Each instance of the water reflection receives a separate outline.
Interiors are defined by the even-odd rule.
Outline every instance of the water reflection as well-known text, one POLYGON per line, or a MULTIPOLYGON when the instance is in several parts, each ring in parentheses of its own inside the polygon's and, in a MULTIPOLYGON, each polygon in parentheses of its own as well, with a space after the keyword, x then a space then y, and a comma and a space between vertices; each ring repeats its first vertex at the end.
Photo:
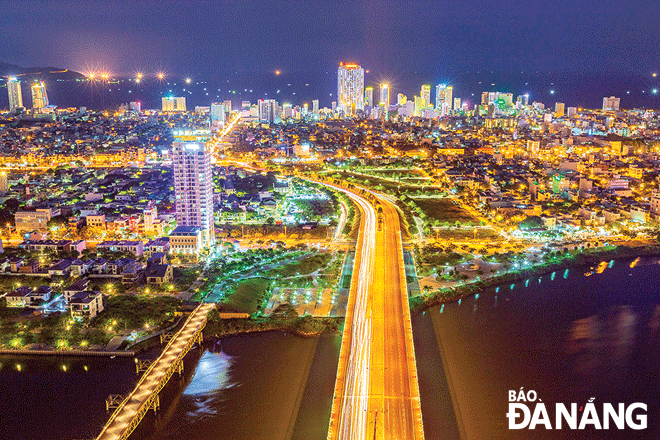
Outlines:
POLYGON ((657 258, 641 258, 630 267, 633 259, 615 262, 611 260, 589 267, 547 274, 543 283, 530 283, 524 295, 515 295, 517 286, 522 288, 524 279, 519 282, 495 287, 481 293, 479 309, 459 307, 456 303, 432 309, 414 323, 414 332, 420 340, 430 333, 435 335, 437 348, 429 348, 430 341, 416 349, 420 384, 430 389, 440 373, 445 372, 444 385, 448 391, 441 395, 439 388, 427 393, 420 386, 424 419, 432 418, 426 427, 426 438, 463 439, 491 438, 506 439, 606 439, 660 438, 660 400, 656 392, 660 384, 657 361, 660 357, 660 291, 657 287, 660 271, 657 258), (506 429, 507 390, 535 389, 546 402, 583 402, 592 397, 601 402, 646 402, 649 407, 649 429, 642 433, 609 430, 605 435, 592 431, 559 433, 541 430, 516 433, 506 429), (447 435, 446 424, 457 423, 458 431, 447 435), (441 411, 449 412, 438 421, 441 411))

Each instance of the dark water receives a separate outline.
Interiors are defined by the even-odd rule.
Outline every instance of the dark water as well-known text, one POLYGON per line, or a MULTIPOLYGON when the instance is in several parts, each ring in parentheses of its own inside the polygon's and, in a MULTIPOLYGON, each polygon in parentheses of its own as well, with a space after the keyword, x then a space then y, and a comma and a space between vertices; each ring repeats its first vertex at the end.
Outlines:
POLYGON ((660 439, 660 339, 657 334, 660 323, 660 266, 656 259, 643 259, 632 269, 627 261, 616 261, 602 273, 584 277, 585 270, 572 269, 529 279, 527 287, 525 279, 513 285, 500 286, 461 302, 433 308, 415 317, 413 323, 426 439, 462 439, 660 439), (598 431, 589 426, 583 431, 548 431, 541 427, 534 430, 508 430, 508 391, 521 389, 532 390, 551 408, 550 417, 554 427, 554 404, 558 402, 583 404, 593 397, 599 409, 603 402, 620 403, 644 402, 648 405, 648 430, 614 429, 598 431))
MULTIPOLYGON (((160 395, 161 407, 159 413, 149 412, 132 435, 132 440, 149 439, 301 439, 326 439, 341 337, 302 338, 276 332, 225 338, 215 345, 192 351, 185 359, 184 375, 179 377, 175 374, 160 395)), ((67 440, 96 437, 107 419, 105 400, 109 394, 128 394, 138 380, 133 359, 119 359, 34 357, 1 356, 0 361, 0 440, 67 440)))
POLYGON ((326 439, 340 345, 340 337, 302 338, 274 332, 225 338, 203 353, 185 385, 167 393, 161 401, 166 409, 159 417, 148 416, 132 438, 137 439, 168 440, 181 439, 199 440, 248 439, 298 439, 321 440, 326 439))
POLYGON ((111 394, 128 394, 137 381, 133 359, 85 358, 63 358, 52 356, 31 357, 21 356, 0 356, 0 438, 4 440, 52 440, 93 438, 99 433, 108 416, 105 407, 105 398, 111 394))

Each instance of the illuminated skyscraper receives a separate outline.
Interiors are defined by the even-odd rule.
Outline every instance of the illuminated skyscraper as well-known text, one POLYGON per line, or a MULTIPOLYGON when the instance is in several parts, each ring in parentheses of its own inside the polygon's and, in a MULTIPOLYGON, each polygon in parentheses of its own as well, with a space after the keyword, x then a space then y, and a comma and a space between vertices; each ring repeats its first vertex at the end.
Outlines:
POLYGON ((185 97, 162 97, 162 111, 186 111, 186 101, 185 97))
POLYGON ((602 110, 605 111, 618 111, 620 106, 620 98, 617 98, 613 96, 609 97, 604 97, 603 100, 603 105, 602 110))
POLYGON ((422 85, 420 95, 424 100, 427 105, 431 103, 431 86, 429 85, 422 85))
POLYGON ((211 103, 210 108, 210 117, 212 125, 216 124, 224 124, 226 117, 226 109, 224 103, 211 103))
POLYGON ((47 107, 49 104, 45 85, 43 81, 39 80, 34 83, 31 87, 33 108, 36 109, 41 109, 47 107))
POLYGON ((364 69, 360 67, 357 63, 340 63, 338 71, 338 109, 346 114, 354 114, 358 111, 364 110, 364 69))
MULTIPOLYGON (((436 87, 436 96, 435 105, 436 109, 440 110, 446 102, 451 106, 451 101, 447 99, 447 90, 448 88, 446 84, 438 84, 436 87)), ((451 96, 448 98, 451 99, 451 96)))
POLYGON ((407 96, 400 93, 397 96, 397 105, 402 106, 406 104, 407 102, 407 96))
POLYGON ((8 93, 9 97, 9 104, 10 112, 16 112, 17 109, 23 107, 22 94, 21 88, 20 81, 13 77, 8 79, 7 84, 8 93))
POLYGON ((452 110, 453 98, 453 87, 451 86, 447 86, 445 92, 445 102, 446 102, 448 106, 448 110, 452 110))
POLYGON ((202 240, 204 244, 210 244, 214 242, 213 182, 212 178, 211 155, 207 142, 210 138, 210 130, 175 130, 173 133, 175 141, 172 145, 172 152, 177 222, 178 226, 190 226, 202 228, 202 240))
POLYGON ((374 105, 374 100, 373 87, 366 87, 365 90, 365 105, 371 109, 374 105))
POLYGON ((312 111, 314 115, 318 115, 319 113, 319 101, 320 100, 316 99, 312 101, 312 111))
POLYGON ((387 84, 381 84, 380 87, 380 97, 379 104, 386 105, 384 106, 389 107, 390 103, 390 92, 389 85, 387 84))

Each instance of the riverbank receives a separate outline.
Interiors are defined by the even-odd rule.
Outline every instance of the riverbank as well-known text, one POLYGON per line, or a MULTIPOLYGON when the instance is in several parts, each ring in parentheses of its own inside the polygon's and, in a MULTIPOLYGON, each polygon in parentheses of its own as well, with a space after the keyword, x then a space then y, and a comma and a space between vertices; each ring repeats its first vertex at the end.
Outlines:
POLYGON ((419 312, 436 305, 458 301, 466 297, 479 293, 485 289, 498 284, 513 282, 536 276, 541 276, 548 273, 574 268, 594 265, 604 260, 631 258, 646 256, 660 256, 660 245, 647 245, 638 247, 618 246, 612 249, 594 250, 585 250, 566 256, 562 261, 538 264, 522 270, 512 271, 468 284, 462 285, 457 287, 445 288, 429 293, 410 298, 410 306, 411 312, 419 312))
POLYGON ((308 315, 300 317, 293 315, 278 315, 260 318, 222 318, 216 309, 209 313, 204 335, 204 339, 216 339, 224 337, 257 332, 282 331, 294 334, 303 337, 313 337, 325 334, 331 334, 342 333, 344 318, 329 317, 325 318, 316 318, 308 315))

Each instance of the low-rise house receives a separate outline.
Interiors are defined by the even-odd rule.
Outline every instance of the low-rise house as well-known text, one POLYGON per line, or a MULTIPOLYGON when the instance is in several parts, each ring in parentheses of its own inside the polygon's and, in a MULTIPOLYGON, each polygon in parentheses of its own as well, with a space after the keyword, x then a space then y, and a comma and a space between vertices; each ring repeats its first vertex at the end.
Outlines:
POLYGON ((71 260, 66 259, 62 259, 48 268, 48 273, 50 277, 57 276, 67 276, 70 272, 71 260))
POLYGON ((32 293, 32 288, 26 286, 22 286, 10 292, 5 296, 6 302, 6 307, 18 307, 23 308, 28 306, 31 302, 28 294, 32 293))
POLYGON ((38 260, 34 259, 35 260, 30 260, 26 262, 18 268, 18 273, 27 273, 31 274, 38 273, 40 268, 40 265, 38 260))
POLYGON ((144 254, 148 256, 152 255, 155 253, 168 253, 170 249, 170 241, 169 237, 160 237, 153 240, 149 240, 144 247, 144 254))
POLYGON ((98 258, 93 260, 93 263, 91 269, 91 273, 98 274, 102 274, 107 273, 107 260, 103 258, 98 258))
POLYGON ((146 279, 147 283, 161 285, 172 282, 173 278, 173 269, 171 265, 167 264, 150 264, 145 271, 146 279))
POLYGON ((69 301, 71 316, 75 319, 86 323, 97 316, 104 308, 103 296, 101 292, 87 291, 82 291, 74 294, 69 301))
POLYGON ((131 253, 136 256, 142 256, 144 251, 144 244, 142 241, 116 240, 110 241, 103 241, 97 245, 97 249, 105 249, 110 251, 121 252, 127 252, 131 253))
POLYGON ((63 294, 66 302, 69 303, 71 299, 76 293, 87 290, 89 283, 89 278, 80 278, 73 283, 69 286, 63 289, 63 294))
POLYGON ((201 228, 192 226, 177 226, 170 235, 170 254, 188 254, 197 255, 202 247, 202 235, 201 228))
POLYGON ((77 277, 81 276, 90 272, 93 265, 93 260, 83 260, 77 259, 72 262, 70 267, 71 269, 71 275, 77 277))
POLYGON ((127 285, 137 284, 141 282, 144 275, 143 265, 139 262, 133 261, 125 265, 121 274, 122 276, 122 284, 127 285))
POLYGON ((165 253, 161 252, 157 252, 152 255, 148 259, 147 263, 150 264, 167 264, 167 256, 165 253))
POLYGON ((50 300, 52 295, 52 290, 50 286, 42 285, 32 291, 28 295, 30 302, 30 306, 34 307, 39 306, 44 302, 50 300))

